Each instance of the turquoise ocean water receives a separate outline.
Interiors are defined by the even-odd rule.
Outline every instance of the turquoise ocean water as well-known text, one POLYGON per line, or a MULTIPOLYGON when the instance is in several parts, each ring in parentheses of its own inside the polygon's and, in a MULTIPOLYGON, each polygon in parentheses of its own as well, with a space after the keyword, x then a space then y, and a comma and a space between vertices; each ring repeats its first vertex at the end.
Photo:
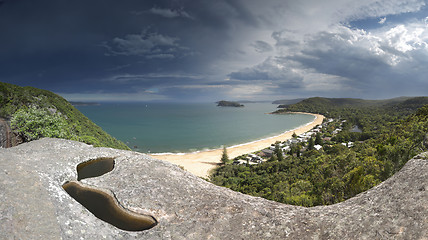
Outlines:
POLYGON ((269 103, 246 103, 244 108, 224 107, 217 107, 215 103, 109 103, 96 106, 78 106, 77 108, 85 115, 111 135, 124 142, 133 149, 141 152, 160 153, 173 152, 171 153, 191 152, 228 146, 236 145, 278 135, 284 132, 306 124, 312 121, 314 117, 310 115, 296 114, 279 115, 265 114, 275 111, 277 106, 269 103))

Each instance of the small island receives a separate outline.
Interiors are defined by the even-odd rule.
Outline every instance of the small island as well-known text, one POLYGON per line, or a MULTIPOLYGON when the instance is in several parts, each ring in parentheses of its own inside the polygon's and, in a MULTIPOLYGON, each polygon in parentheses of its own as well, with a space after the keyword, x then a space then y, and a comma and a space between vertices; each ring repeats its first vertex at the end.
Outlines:
POLYGON ((222 100, 222 101, 217 102, 217 106, 226 107, 243 107, 245 106, 237 102, 227 101, 222 100))

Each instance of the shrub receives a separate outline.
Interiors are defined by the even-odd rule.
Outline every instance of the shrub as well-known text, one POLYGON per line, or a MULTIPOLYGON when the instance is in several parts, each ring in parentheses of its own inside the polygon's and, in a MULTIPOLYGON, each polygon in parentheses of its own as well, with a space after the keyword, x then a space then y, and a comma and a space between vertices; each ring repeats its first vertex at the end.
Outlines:
POLYGON ((46 110, 33 107, 22 107, 14 114, 11 120, 11 125, 12 129, 22 136, 23 136, 26 141, 30 141, 45 137, 60 138, 71 138, 71 134, 68 129, 68 123, 64 117, 57 113, 52 113, 46 110))

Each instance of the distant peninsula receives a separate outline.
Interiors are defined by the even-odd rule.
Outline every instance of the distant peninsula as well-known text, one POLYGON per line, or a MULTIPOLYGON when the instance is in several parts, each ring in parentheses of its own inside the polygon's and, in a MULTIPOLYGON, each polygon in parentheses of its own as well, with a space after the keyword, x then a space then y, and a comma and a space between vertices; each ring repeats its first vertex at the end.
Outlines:
POLYGON ((227 101, 222 100, 222 101, 217 102, 217 106, 226 107, 243 107, 245 106, 237 102, 227 101))
POLYGON ((99 106, 100 104, 101 103, 93 102, 80 102, 70 101, 68 102, 74 106, 99 106))

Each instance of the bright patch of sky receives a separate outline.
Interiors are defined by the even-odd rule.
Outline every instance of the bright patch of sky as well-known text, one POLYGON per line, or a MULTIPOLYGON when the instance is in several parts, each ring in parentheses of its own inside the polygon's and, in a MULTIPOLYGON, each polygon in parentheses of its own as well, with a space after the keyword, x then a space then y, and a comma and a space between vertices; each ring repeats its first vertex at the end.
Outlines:
POLYGON ((346 24, 351 28, 355 28, 359 29, 370 30, 376 29, 381 27, 385 24, 392 25, 396 25, 414 21, 417 20, 423 20, 428 17, 428 13, 427 6, 423 6, 419 11, 415 12, 408 12, 397 14, 392 14, 384 16, 375 17, 371 17, 364 19, 360 19, 352 21, 346 24))

